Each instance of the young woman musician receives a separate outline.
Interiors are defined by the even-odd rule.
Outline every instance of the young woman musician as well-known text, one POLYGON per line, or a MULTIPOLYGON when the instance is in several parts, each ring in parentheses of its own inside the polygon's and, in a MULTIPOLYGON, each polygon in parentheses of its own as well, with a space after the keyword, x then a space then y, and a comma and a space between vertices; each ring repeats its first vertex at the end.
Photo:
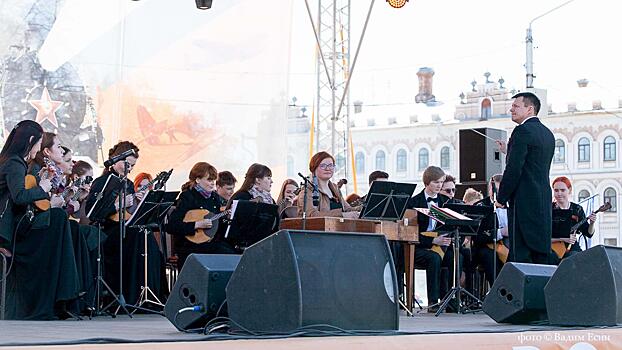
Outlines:
POLYGON ((309 169, 312 175, 311 184, 307 185, 305 190, 301 191, 298 196, 298 215, 302 216, 305 207, 304 200, 306 191, 306 213, 307 217, 333 217, 358 218, 360 213, 346 202, 336 185, 329 180, 334 176, 335 160, 333 156, 326 152, 322 151, 315 154, 311 159, 309 165, 309 169))
POLYGON ((273 182, 271 170, 265 165, 254 163, 247 170, 244 181, 239 190, 232 195, 227 207, 231 207, 231 201, 236 200, 253 200, 264 203, 271 204, 276 204, 270 193, 273 182))
MULTIPOLYGON (((138 193, 138 189, 144 186, 150 182, 154 180, 151 174, 142 172, 144 173, 140 173, 135 177, 134 182, 134 191, 138 193)), ((149 190, 153 188, 153 186, 149 186, 149 190)))
POLYGON ((277 204, 279 204, 279 211, 281 212, 281 216, 287 218, 297 217, 297 208, 296 203, 297 199, 296 197, 299 190, 298 184, 295 180, 291 179, 286 179, 283 183, 277 200, 277 204))
POLYGON ((36 214, 34 218, 30 216, 28 207, 36 201, 49 198, 48 193, 52 188, 52 182, 44 175, 35 187, 25 189, 25 178, 27 171, 26 162, 34 158, 41 146, 43 131, 40 125, 34 121, 26 120, 17 124, 9 135, 0 154, 0 247, 9 250, 12 254, 12 261, 7 280, 7 319, 48 320, 67 317, 65 308, 69 301, 75 300, 79 296, 80 288, 67 216, 62 209, 54 208, 36 214))
MULTIPOLYGON (((586 218, 585 212, 581 206, 570 201, 570 197, 572 193, 572 185, 570 180, 566 176, 561 176, 554 179, 552 183, 552 188, 554 196, 553 209, 567 209, 571 211, 571 225, 575 225, 586 218)), ((593 237, 595 229, 595 225, 597 218, 596 213, 592 213, 586 222, 578 228, 577 232, 571 232, 570 237, 553 239, 553 245, 558 241, 564 242, 567 250, 561 259, 555 253, 551 254, 553 262, 559 263, 560 260, 575 253, 581 251, 580 245, 577 241, 578 234, 582 234, 585 239, 593 237)))
MULTIPOLYGON (((137 162, 139 154, 139 148, 130 141, 123 141, 118 143, 109 150, 109 158, 115 157, 133 149, 134 154, 116 162, 104 171, 102 175, 93 181, 89 195, 86 200, 85 209, 88 214, 98 202, 90 217, 92 221, 101 223, 107 238, 103 245, 105 280, 115 292, 119 292, 120 258, 120 233, 118 213, 120 202, 122 179, 126 178, 126 185, 125 209, 131 209, 135 202, 142 200, 143 192, 134 193, 134 184, 127 177, 137 162), (107 181, 108 185, 104 188, 107 181)), ((135 304, 141 292, 141 287, 144 283, 143 259, 144 249, 144 233, 128 226, 123 242, 123 294, 128 304, 135 304)), ((164 261, 158 245, 153 235, 147 235, 148 257, 148 285, 159 298, 164 291, 162 283, 164 274, 164 261)))
POLYGON ((194 210, 206 210, 212 214, 219 214, 221 210, 219 196, 215 190, 215 181, 218 173, 213 166, 205 162, 199 162, 194 165, 189 173, 188 180, 182 187, 175 209, 171 214, 166 229, 173 237, 173 248, 179 258, 178 267, 182 267, 188 255, 193 253, 212 254, 236 254, 234 250, 224 239, 224 225, 220 225, 214 237, 202 243, 195 243, 186 237, 193 236, 197 233, 196 229, 210 229, 214 224, 212 220, 201 215, 202 219, 198 220, 190 220, 188 213, 194 210))
POLYGON ((63 156, 64 151, 57 135, 50 132, 44 132, 42 138, 40 151, 37 152, 34 158, 29 161, 28 168, 28 173, 34 176, 39 180, 42 172, 48 173, 52 186, 50 193, 50 203, 52 208, 61 208, 65 207, 65 200, 58 194, 64 190, 65 182, 61 165, 64 165, 63 156))

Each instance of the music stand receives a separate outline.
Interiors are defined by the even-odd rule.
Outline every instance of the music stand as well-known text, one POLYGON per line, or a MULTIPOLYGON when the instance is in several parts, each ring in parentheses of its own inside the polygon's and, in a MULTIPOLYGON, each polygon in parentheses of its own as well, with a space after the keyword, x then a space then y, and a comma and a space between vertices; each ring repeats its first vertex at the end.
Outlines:
MULTIPOLYGON (((138 205, 135 211, 126 223, 126 226, 130 228, 136 228, 144 233, 144 284, 141 288, 141 292, 135 305, 129 306, 135 309, 133 312, 139 309, 145 311, 161 314, 161 312, 141 307, 143 304, 150 303, 164 308, 164 305, 155 294, 148 285, 148 246, 147 241, 149 233, 153 233, 153 229, 160 227, 159 223, 160 215, 160 209, 165 191, 148 191, 141 202, 138 205), (153 300, 149 299, 150 295, 155 299, 153 300)), ((168 203, 163 204, 168 205, 168 203)))
MULTIPOLYGON (((438 228, 438 232, 447 232, 451 233, 453 241, 453 252, 454 256, 453 265, 453 286, 444 298, 436 305, 440 305, 435 315, 438 317, 446 308, 449 304, 450 300, 456 299, 458 308, 457 313, 465 313, 471 310, 464 310, 461 303, 461 294, 464 293, 477 302, 481 304, 480 300, 468 291, 460 286, 459 260, 460 236, 476 236, 481 219, 442 217, 438 216, 436 210, 444 210, 433 205, 429 216, 441 224, 438 228)), ((473 206, 462 205, 464 211, 465 207, 478 208, 473 206)), ((447 204, 445 209, 453 211, 447 204)), ((480 208, 472 210, 479 212, 480 208)), ((457 212, 455 214, 461 214, 457 212)))
POLYGON ((397 221, 402 219, 408 203, 416 188, 416 184, 391 182, 389 181, 374 181, 367 196, 363 209, 360 214, 359 218, 363 219, 378 220, 390 220, 397 221))
POLYGON ((572 226, 572 211, 569 209, 556 209, 558 208, 552 210, 552 238, 570 238, 571 230, 572 226))
POLYGON ((243 200, 234 200, 231 207, 231 222, 225 233, 225 238, 236 245, 245 248, 269 236, 278 230, 279 224, 279 219, 278 206, 273 204, 259 203, 243 200))
POLYGON ((116 302, 131 319, 132 316, 127 309, 125 301, 122 295, 121 288, 119 296, 115 293, 103 277, 103 271, 102 267, 103 261, 103 257, 101 245, 103 240, 101 238, 102 234, 101 226, 106 221, 109 214, 104 209, 113 204, 116 199, 117 194, 121 186, 121 182, 110 181, 112 177, 117 178, 111 172, 106 179, 101 191, 96 194, 96 199, 93 205, 86 215, 98 228, 97 263, 97 275, 95 303, 95 308, 93 316, 98 316, 110 308, 116 302), (101 310, 101 284, 108 291, 114 300, 101 310), (104 200, 104 194, 106 199, 104 200))

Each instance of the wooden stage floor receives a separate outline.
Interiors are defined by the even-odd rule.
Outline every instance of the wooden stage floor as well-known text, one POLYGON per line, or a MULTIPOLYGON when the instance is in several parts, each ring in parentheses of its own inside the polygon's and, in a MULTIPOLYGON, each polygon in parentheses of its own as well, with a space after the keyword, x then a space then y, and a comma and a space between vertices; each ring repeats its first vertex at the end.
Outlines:
POLYGON ((303 337, 281 339, 223 340, 209 340, 203 335, 178 332, 166 318, 155 315, 138 315, 131 319, 126 316, 120 316, 116 318, 100 317, 91 320, 41 321, 0 321, 0 347, 25 349, 30 348, 48 348, 105 349, 113 347, 119 349, 217 349, 341 349, 346 348, 369 349, 451 349, 568 349, 622 349, 622 328, 565 328, 546 326, 525 326, 498 324, 483 313, 463 315, 443 314, 439 317, 422 313, 411 317, 401 316, 400 321, 400 331, 406 333, 401 335, 379 336, 303 337))

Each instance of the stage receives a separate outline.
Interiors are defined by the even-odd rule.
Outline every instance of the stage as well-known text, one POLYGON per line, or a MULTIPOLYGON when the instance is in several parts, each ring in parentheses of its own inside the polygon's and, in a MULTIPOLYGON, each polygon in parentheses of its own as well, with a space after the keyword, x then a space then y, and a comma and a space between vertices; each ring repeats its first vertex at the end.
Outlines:
POLYGON ((47 347, 56 348, 105 349, 260 349, 342 349, 346 348, 367 349, 456 349, 530 349, 622 349, 622 329, 618 327, 602 328, 577 328, 542 326, 523 326, 498 324, 483 313, 463 315, 445 314, 435 318, 433 314, 419 313, 412 317, 401 316, 400 321, 400 331, 397 335, 317 337, 304 337, 273 339, 216 340, 204 335, 178 332, 166 318, 155 315, 137 315, 132 319, 122 315, 116 318, 100 317, 91 320, 39 321, 0 321, 0 347, 26 349, 47 347))

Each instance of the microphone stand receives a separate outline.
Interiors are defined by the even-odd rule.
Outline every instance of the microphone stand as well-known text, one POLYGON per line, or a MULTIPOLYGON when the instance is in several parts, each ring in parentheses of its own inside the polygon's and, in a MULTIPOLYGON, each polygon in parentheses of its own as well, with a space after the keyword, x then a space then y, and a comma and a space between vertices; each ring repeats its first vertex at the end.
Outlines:
POLYGON ((497 197, 497 189, 493 179, 491 179, 492 197, 491 195, 493 214, 493 230, 494 228, 493 237, 493 277, 492 281, 495 282, 497 275, 497 264, 498 256, 497 252, 498 236, 498 232, 499 228, 496 227, 498 226, 497 211, 495 205, 497 197))
POLYGON ((298 175, 303 179, 303 183, 300 185, 304 186, 303 204, 302 223, 302 230, 305 230, 306 228, 307 212, 306 214, 307 206, 307 200, 308 196, 307 191, 309 183, 310 184, 312 188, 312 190, 317 190, 317 189, 314 183, 310 181, 307 176, 302 175, 299 171, 298 175))

